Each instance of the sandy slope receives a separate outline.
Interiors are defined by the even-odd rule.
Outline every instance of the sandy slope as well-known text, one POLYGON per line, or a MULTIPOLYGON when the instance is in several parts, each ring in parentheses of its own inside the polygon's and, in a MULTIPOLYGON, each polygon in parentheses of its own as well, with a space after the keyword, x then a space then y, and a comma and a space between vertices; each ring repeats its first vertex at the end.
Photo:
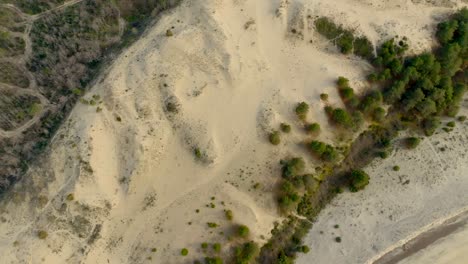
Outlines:
MULTIPOLYGON (((440 1, 439 8, 424 2, 361 0, 316 1, 200 0, 188 1, 166 15, 138 41, 116 60, 108 72, 85 98, 99 95, 97 106, 81 104, 76 107, 67 123, 61 128, 52 145, 50 154, 39 162, 1 205, 0 252, 5 263, 184 263, 201 254, 200 242, 221 242, 226 250, 234 242, 226 239, 234 223, 247 224, 252 231, 251 238, 261 242, 267 240, 274 221, 280 220, 271 191, 278 176, 279 159, 303 151, 296 144, 305 138, 293 114, 293 106, 300 101, 308 101, 312 107, 308 120, 322 123, 321 140, 333 142, 335 137, 327 123, 319 97, 322 92, 330 93, 330 104, 340 104, 333 82, 340 75, 347 76, 357 90, 362 89, 365 73, 371 66, 356 58, 343 56, 313 32, 312 18, 317 15, 328 15, 365 33, 375 41, 387 35, 407 35, 416 52, 429 47, 434 22, 454 6, 451 1, 440 1), (266 140, 266 134, 285 120, 293 125, 293 134, 284 139, 280 147, 272 147, 266 140), (231 223, 224 219, 223 209, 233 209, 235 222, 231 223), (46 230, 49 235, 45 241, 37 238, 37 230, 46 230), (221 227, 208 229, 205 222, 217 222, 221 227), (201 160, 195 157, 194 148, 199 148, 203 154, 201 160), (168 111, 168 103, 178 106, 177 113, 168 111), (179 256, 185 246, 190 252, 188 257, 179 256), (255 190, 251 187, 258 181, 261 187, 255 190), (169 28, 173 33, 173 37, 165 37, 169 28), (71 192, 75 199, 66 200, 71 192), (300 34, 290 33, 294 27, 300 34), (212 202, 217 208, 207 207, 212 202)), ((404 236, 415 227, 408 223, 403 231, 396 221, 389 221, 386 229, 395 239, 404 236)), ((392 241, 385 240, 378 248, 355 256, 363 260, 382 249, 392 241)), ((438 183, 427 182, 427 189, 414 189, 415 193, 432 190, 438 183)), ((313 251, 321 255, 319 240, 311 240, 313 251)), ((309 171, 317 164, 311 158, 308 162, 309 171)), ((414 191, 404 198, 414 199, 414 191)), ((408 162, 408 174, 414 170, 408 162)), ((396 201, 405 197, 394 194, 396 201)), ((363 206, 356 201, 356 209, 363 206)), ((389 170, 387 164, 379 167, 389 170)), ((364 193, 351 199, 359 199, 364 193)))

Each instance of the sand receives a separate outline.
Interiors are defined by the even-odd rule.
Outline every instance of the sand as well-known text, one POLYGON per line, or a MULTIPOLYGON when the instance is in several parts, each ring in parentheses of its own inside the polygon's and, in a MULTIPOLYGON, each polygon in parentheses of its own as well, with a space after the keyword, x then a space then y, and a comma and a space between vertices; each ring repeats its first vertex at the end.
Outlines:
MULTIPOLYGON (((96 105, 78 104, 54 138, 49 151, 38 162, 0 205, 0 251, 3 263, 188 263, 203 255, 199 244, 221 242, 224 253, 237 241, 227 239, 236 223, 248 225, 251 231, 250 238, 260 243, 266 242, 275 221, 281 221, 272 191, 279 176, 279 159, 297 154, 307 157, 307 171, 320 164, 309 156, 298 146, 307 136, 292 112, 296 103, 307 100, 311 107, 307 121, 321 123, 322 129, 319 140, 337 143, 337 136, 328 124, 319 95, 324 92, 330 95, 329 103, 336 106, 341 104, 334 85, 337 76, 347 76, 357 92, 365 88, 365 77, 372 66, 356 57, 342 55, 326 40, 314 33, 312 18, 318 15, 329 16, 366 34, 374 42, 396 34, 408 36, 412 53, 431 48, 435 23, 456 7, 462 5, 460 1, 399 1, 355 0, 321 1, 219 0, 207 1, 187 1, 162 16, 143 37, 117 58, 86 95, 87 100, 94 98, 96 105), (294 130, 275 147, 268 143, 267 134, 277 129, 281 122, 289 122, 294 130), (234 219, 231 223, 224 216, 225 208, 233 211, 234 219), (46 240, 36 237, 39 230, 48 232, 46 240), (216 222, 220 227, 210 230, 206 222, 216 222), (190 251, 186 258, 180 254, 182 247, 190 251), (168 29, 174 34, 166 37, 168 29)), ((373 164, 369 170, 373 179, 369 189, 359 194, 344 194, 325 210, 307 240, 312 249, 310 254, 299 259, 299 263, 363 263, 414 231, 467 203, 466 179, 456 172, 466 172, 466 145, 454 145, 466 142, 466 125, 449 135, 441 134, 425 141, 418 152, 397 151, 391 159, 373 164), (328 237, 317 235, 318 230, 328 231, 331 222, 341 223, 344 242, 338 245, 328 237), (452 148, 442 154, 434 150, 437 141, 452 148), (392 173, 388 167, 398 162, 403 170, 398 174, 392 173), (397 176, 412 180, 410 184, 401 187, 397 176), (359 239, 360 243, 352 242, 349 238, 359 239), (377 207, 385 213, 375 212, 377 207)))

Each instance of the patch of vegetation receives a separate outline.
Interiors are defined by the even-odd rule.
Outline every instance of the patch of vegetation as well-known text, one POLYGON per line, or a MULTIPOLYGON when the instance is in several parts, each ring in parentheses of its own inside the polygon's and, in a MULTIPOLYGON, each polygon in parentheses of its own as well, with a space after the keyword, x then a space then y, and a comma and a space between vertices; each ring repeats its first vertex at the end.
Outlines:
POLYGON ((394 171, 399 171, 400 169, 401 168, 397 165, 396 164, 393 168, 394 171))
POLYGON ((303 102, 302 102, 298 104, 295 109, 296 114, 300 120, 304 121, 306 120, 309 109, 309 105, 307 103, 303 102))
POLYGON ((285 123, 281 123, 280 126, 281 131, 285 133, 290 133, 291 129, 291 126, 290 125, 285 123))
POLYGON ((239 225, 237 228, 237 232, 236 232, 239 237, 243 237, 244 238, 248 236, 250 231, 248 227, 244 225, 239 225))
POLYGON ((320 131, 320 125, 317 123, 310 123, 312 124, 307 124, 305 125, 305 129, 308 134, 317 135, 320 131))
POLYGON ((348 54, 353 53, 357 56, 361 57, 368 60, 372 60, 374 57, 374 48, 372 44, 365 36, 355 37, 352 31, 345 29, 341 26, 334 23, 331 19, 325 17, 321 17, 316 19, 314 24, 317 32, 335 44, 343 54, 348 54))
POLYGON ((183 256, 187 256, 189 252, 188 249, 184 248, 181 250, 181 255, 183 256))
POLYGON ((356 170, 352 170, 349 174, 350 186, 350 190, 354 192, 364 189, 369 183, 369 175, 365 172, 363 170, 357 169, 356 170))
POLYGON ((207 226, 210 228, 214 228, 218 227, 218 224, 217 224, 213 222, 207 222, 207 226))
POLYGON ((48 233, 47 232, 43 230, 39 230, 37 233, 37 235, 39 239, 43 239, 43 240, 47 238, 48 237, 48 233))
POLYGON ((338 154, 334 147, 330 145, 323 142, 316 140, 312 140, 307 146, 308 148, 314 156, 325 162, 333 162, 337 160, 338 154))
POLYGON ((320 94, 320 99, 324 101, 327 101, 329 97, 329 95, 325 93, 321 93, 323 94, 320 94))
POLYGON ((279 132, 277 131, 273 131, 275 132, 270 133, 269 138, 269 142, 274 145, 279 145, 281 142, 281 136, 279 132))
POLYGON ((258 256, 259 252, 259 248, 256 242, 251 241, 243 244, 235 248, 235 259, 234 263, 239 264, 245 264, 254 263, 255 258, 258 256))
POLYGON ((410 137, 406 138, 404 142, 405 142, 405 146, 410 149, 414 149, 415 148, 420 144, 421 140, 420 138, 416 137, 410 137))
POLYGON ((225 210, 225 216, 227 220, 232 221, 233 219, 233 214, 232 210, 225 210))
MULTIPOLYGON (((0 82, 5 83, 11 85, 15 85, 23 88, 27 88, 28 87, 30 83, 28 77, 24 74, 25 70, 20 68, 17 66, 11 63, 7 62, 0 62, 0 82)), ((0 49, 0 53, 1 55, 1 51, 0 49)))

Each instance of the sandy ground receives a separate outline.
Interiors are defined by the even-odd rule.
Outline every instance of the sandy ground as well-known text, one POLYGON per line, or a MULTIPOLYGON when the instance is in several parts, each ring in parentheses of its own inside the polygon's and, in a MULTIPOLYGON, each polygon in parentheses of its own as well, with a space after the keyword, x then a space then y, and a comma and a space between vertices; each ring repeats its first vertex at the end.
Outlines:
MULTIPOLYGON (((227 240, 234 224, 247 224, 251 231, 250 238, 261 243, 267 240, 274 222, 280 220, 272 193, 279 171, 279 159, 292 155, 306 155, 297 145, 307 137, 292 113, 296 102, 307 101, 311 106, 308 121, 322 124, 321 140, 333 143, 337 138, 328 125, 319 96, 323 92, 329 93, 331 105, 341 104, 333 84, 338 75, 347 76, 356 90, 361 90, 370 65, 354 57, 344 56, 313 31, 313 16, 327 15, 364 33, 374 41, 397 34, 408 36, 413 53, 430 48, 434 24, 462 1, 393 1, 359 0, 317 1, 199 0, 184 2, 181 6, 162 16, 159 22, 148 30, 147 34, 119 57, 85 97, 97 105, 79 104, 55 137, 50 150, 0 204, 0 251, 3 263, 190 263, 201 254, 200 242, 220 242, 225 250, 237 240, 227 240), (282 121, 293 125, 293 132, 283 139, 280 146, 274 147, 267 142, 267 133, 277 128, 282 121), (224 218, 224 208, 234 211, 234 219, 231 223, 224 218), (37 237, 38 230, 45 230, 49 236, 43 240, 37 237), (207 221, 219 224, 217 229, 207 228, 207 221), (179 255, 182 248, 190 250, 187 257, 179 255), (195 157, 194 149, 200 149, 200 158, 195 157), (168 29, 174 34, 170 37, 165 36, 168 29)), ((454 171, 466 169, 466 142, 466 128, 459 128, 450 135, 439 135, 425 142, 418 152, 396 151, 392 158, 369 168, 373 179, 370 189, 355 195, 345 194, 324 212, 308 238, 313 253, 300 259, 300 263, 345 263, 349 260, 365 261, 415 230, 466 203, 466 180, 454 171), (329 225, 337 221, 343 227, 333 232, 343 232, 343 244, 327 243, 333 238, 317 235, 318 230, 330 231, 329 225), (396 161, 403 168, 399 174, 391 172, 389 168, 396 161), (443 153, 436 151, 436 143, 453 148, 443 153), (412 179, 410 184, 401 186, 406 179, 412 179), (465 145, 449 145, 451 140, 465 145)), ((317 162, 308 157, 307 166, 312 173, 317 162)))

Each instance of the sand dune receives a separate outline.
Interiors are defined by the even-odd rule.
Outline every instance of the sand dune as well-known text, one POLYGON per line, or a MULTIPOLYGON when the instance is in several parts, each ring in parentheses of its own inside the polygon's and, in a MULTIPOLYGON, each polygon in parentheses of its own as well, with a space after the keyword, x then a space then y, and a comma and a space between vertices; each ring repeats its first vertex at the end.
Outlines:
MULTIPOLYGON (((0 249, 4 263, 185 263, 202 254, 200 247, 201 242, 221 242, 225 251, 232 242, 225 238, 234 223, 247 224, 252 231, 251 238, 261 243, 267 240, 275 221, 280 221, 272 191, 278 177, 279 159, 303 151, 296 146, 305 136, 294 116, 293 107, 297 102, 306 101, 312 106, 308 120, 321 123, 323 133, 318 137, 323 141, 336 142, 336 136, 328 124, 319 95, 324 92, 330 93, 330 104, 342 104, 333 85, 337 76, 347 76, 357 90, 363 90, 365 77, 371 66, 356 57, 343 56, 329 43, 315 33, 311 18, 320 15, 329 16, 367 35, 375 42, 396 34, 408 36, 413 52, 430 49, 434 23, 463 1, 439 1, 447 4, 434 5, 425 1, 408 1, 346 0, 330 1, 187 0, 180 6, 165 14, 143 37, 120 56, 84 98, 97 100, 97 105, 79 104, 54 139, 50 151, 15 187, 10 198, 1 203, 0 249), (277 147, 272 147, 267 140, 267 134, 282 122, 292 123, 295 131, 277 147), (233 224, 224 218, 224 208, 234 211, 233 224), (37 237, 38 230, 47 230, 48 238, 43 241, 37 237), (206 222, 216 222, 221 226, 213 230, 207 227, 206 222), (189 257, 179 256, 182 248, 189 248, 189 257)), ((369 192, 391 197, 383 200, 363 200, 368 193, 353 194, 345 207, 335 206, 352 194, 347 194, 338 200, 327 210, 308 240, 315 253, 305 256, 299 263, 346 263, 345 258, 362 263, 416 228, 415 219, 424 216, 426 223, 447 212, 441 204, 453 198, 443 192, 462 178, 442 173, 433 178, 423 177, 405 156, 422 161, 417 166, 427 166, 429 160, 438 166, 441 157, 431 152, 435 140, 446 142, 442 135, 425 143, 423 150, 375 165, 370 169, 374 179, 369 192), (348 220, 350 216, 355 219, 352 233, 367 250, 355 252, 351 241, 336 246, 324 243, 316 232, 331 219, 348 220), (394 177, 381 182, 379 178, 393 161, 406 168, 403 173, 419 184, 409 185, 401 194, 397 188, 378 193, 387 185, 396 181, 394 177), (420 199, 424 193, 438 191, 436 213, 425 215, 400 201, 418 199, 417 208, 433 204, 433 200, 420 199), (378 212, 368 213, 366 206, 384 207, 394 211, 391 218, 382 223, 378 212), (360 234, 358 224, 372 225, 365 232, 385 232, 380 234, 360 234), (337 262, 325 260, 331 254, 335 254, 337 262), (372 248, 372 239, 382 242, 372 248), (350 206, 358 211, 347 211, 350 206)), ((466 193, 452 192, 457 198, 454 207, 467 201, 466 193)), ((308 158, 308 168, 314 168, 317 162, 308 158)), ((459 149, 445 155, 462 155, 459 149)))

